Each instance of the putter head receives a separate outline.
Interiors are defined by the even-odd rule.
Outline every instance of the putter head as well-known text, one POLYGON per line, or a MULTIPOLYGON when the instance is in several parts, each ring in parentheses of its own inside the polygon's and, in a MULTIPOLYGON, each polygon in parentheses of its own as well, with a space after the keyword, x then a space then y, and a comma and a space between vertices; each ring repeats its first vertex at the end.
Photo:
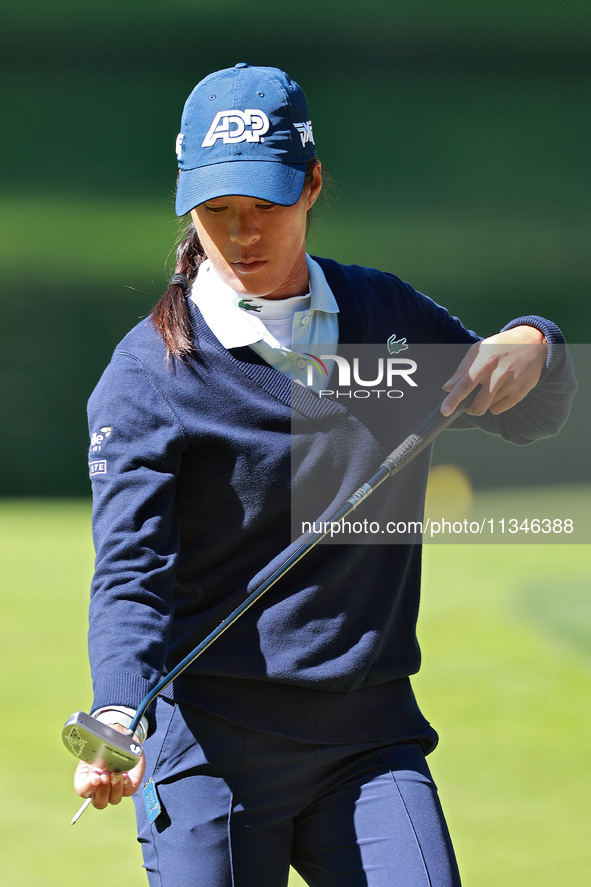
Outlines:
POLYGON ((136 766, 142 756, 142 747, 133 736, 121 733, 110 726, 103 724, 84 712, 77 712, 68 719, 62 730, 62 739, 67 749, 79 759, 99 768, 114 772, 124 772, 136 766))

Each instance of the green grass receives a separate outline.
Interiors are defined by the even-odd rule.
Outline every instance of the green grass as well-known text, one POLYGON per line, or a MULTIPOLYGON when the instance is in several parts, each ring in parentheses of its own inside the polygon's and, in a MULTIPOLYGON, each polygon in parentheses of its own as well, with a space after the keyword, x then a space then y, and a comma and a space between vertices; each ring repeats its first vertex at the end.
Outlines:
MULTIPOLYGON (((589 545, 426 545, 420 637, 425 663, 414 684, 421 706, 441 735, 441 744, 430 760, 452 831, 465 883, 473 887, 526 884, 542 887, 584 883, 588 866, 588 836, 591 820, 585 753, 591 729, 591 607, 589 595, 589 545)), ((4 883, 21 887, 77 887, 81 878, 145 887, 130 802, 102 813, 90 809, 73 829, 68 823, 79 802, 71 787, 73 761, 61 744, 60 727, 72 710, 89 708, 90 686, 85 647, 87 592, 92 566, 87 501, 31 501, 0 501, 0 552, 5 676, 2 682, 2 790, 0 864, 4 883)), ((527 493, 517 490, 514 502, 522 505, 527 493)), ((289 887, 302 884, 294 876, 289 887)), ((506 494, 507 512, 513 500, 506 494)))
POLYGON ((583 883, 587 863, 587 840, 591 811, 581 757, 591 726, 588 701, 591 688, 591 603, 588 595, 590 558, 588 545, 539 546, 492 546, 426 548, 424 595, 420 637, 426 657, 425 669, 414 684, 420 701, 442 735, 441 745, 433 760, 466 883, 474 885, 583 883), (570 631, 576 624, 587 645, 572 643, 570 631), (554 607, 545 609, 540 605, 552 595, 554 607))

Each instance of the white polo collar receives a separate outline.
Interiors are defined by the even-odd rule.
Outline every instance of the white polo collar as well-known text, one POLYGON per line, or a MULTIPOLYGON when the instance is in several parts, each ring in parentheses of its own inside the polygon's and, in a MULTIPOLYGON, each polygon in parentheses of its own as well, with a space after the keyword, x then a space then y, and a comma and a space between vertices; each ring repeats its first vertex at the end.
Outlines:
POLYGON ((199 308, 207 324, 223 346, 227 349, 248 346, 262 341, 274 348, 282 348, 258 316, 257 308, 262 308, 269 319, 298 311, 321 311, 331 314, 339 313, 338 306, 321 268, 310 256, 306 255, 310 286, 309 296, 292 297, 298 301, 293 305, 292 300, 267 300, 254 297, 244 297, 236 293, 218 276, 208 259, 200 265, 197 277, 191 288, 190 297, 199 308))

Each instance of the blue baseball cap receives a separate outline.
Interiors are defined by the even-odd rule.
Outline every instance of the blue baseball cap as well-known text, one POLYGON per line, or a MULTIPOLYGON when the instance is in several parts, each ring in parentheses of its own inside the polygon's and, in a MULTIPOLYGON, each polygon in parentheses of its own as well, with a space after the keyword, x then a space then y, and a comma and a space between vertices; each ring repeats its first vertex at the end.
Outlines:
POLYGON ((185 104, 176 146, 179 170, 176 198, 176 212, 180 217, 201 203, 216 197, 236 195, 258 198, 281 205, 292 205, 298 201, 303 191, 306 163, 317 156, 306 98, 301 88, 284 72, 274 67, 257 67, 239 63, 233 67, 210 74, 195 87, 185 104))

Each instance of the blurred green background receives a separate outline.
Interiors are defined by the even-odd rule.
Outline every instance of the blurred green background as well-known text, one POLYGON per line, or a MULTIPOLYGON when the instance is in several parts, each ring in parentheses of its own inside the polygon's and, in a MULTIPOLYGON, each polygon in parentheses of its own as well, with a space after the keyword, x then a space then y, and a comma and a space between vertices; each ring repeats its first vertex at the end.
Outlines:
MULTIPOLYGON (((58 738, 65 717, 90 703, 85 646, 87 592, 91 569, 85 403, 119 338, 158 300, 169 276, 179 224, 174 214, 175 144, 183 102, 197 81, 209 71, 241 61, 281 66, 299 81, 307 93, 320 157, 333 178, 332 194, 317 210, 309 251, 393 271, 452 310, 470 327, 489 335, 514 316, 534 312, 554 318, 572 344, 580 385, 569 424, 559 438, 500 457, 494 441, 451 434, 438 441, 438 460, 463 455, 473 484, 484 488, 501 472, 508 484, 534 483, 541 471, 566 486, 559 502, 582 512, 588 482, 588 401, 591 271, 589 185, 591 7, 586 0, 369 0, 281 5, 267 1, 131 0, 24 0, 4 4, 0 32, 0 103, 4 125, 0 148, 0 593, 7 676, 2 682, 2 791, 0 868, 7 883, 16 887, 123 882, 143 885, 129 804, 102 815, 90 810, 71 832, 68 822, 78 804, 70 785, 72 761, 58 738)), ((466 886, 583 884, 587 876, 589 710, 591 629, 588 545, 438 546, 426 547, 421 633, 425 664, 417 682, 418 697, 443 738, 432 763, 453 832, 466 886)), ((503 500, 504 513, 531 500, 519 491, 503 500)))
POLYGON ((467 325, 487 336, 515 315, 536 311, 557 321, 570 342, 590 342, 588 295, 591 273, 589 185, 589 123, 591 7, 582 0, 503 0, 469 3, 464 0, 375 0, 321 4, 307 0, 282 6, 264 0, 201 2, 26 0, 4 5, 0 33, 1 104, 4 135, 0 142, 0 442, 0 495, 87 495, 85 402, 120 337, 157 302, 168 278, 178 227, 172 204, 176 169, 174 146, 184 100, 202 75, 240 60, 283 67, 302 84, 308 96, 319 154, 334 179, 333 195, 320 206, 309 247, 312 253, 391 270, 457 313, 467 325))

